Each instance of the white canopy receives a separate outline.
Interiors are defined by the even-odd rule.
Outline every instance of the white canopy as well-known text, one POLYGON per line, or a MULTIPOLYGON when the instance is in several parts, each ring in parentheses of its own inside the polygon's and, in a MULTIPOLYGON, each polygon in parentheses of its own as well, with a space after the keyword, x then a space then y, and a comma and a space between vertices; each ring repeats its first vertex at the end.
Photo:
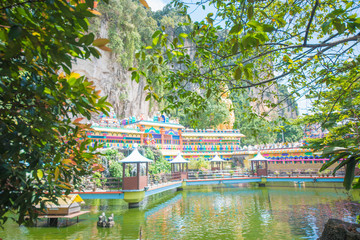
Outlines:
POLYGON ((215 155, 213 159, 209 161, 212 162, 225 162, 225 160, 221 159, 218 155, 218 153, 215 153, 215 155))
POLYGON ((124 159, 119 161, 119 162, 124 163, 146 163, 153 162, 153 161, 141 155, 138 150, 136 146, 135 148, 131 154, 127 157, 124 159))
POLYGON ((177 156, 171 161, 169 162, 173 164, 174 163, 188 163, 190 162, 186 160, 182 157, 180 151, 177 156))
POLYGON ((257 157, 251 158, 253 159, 249 159, 249 161, 268 161, 268 159, 267 159, 261 155, 260 151, 259 150, 256 156, 257 157))

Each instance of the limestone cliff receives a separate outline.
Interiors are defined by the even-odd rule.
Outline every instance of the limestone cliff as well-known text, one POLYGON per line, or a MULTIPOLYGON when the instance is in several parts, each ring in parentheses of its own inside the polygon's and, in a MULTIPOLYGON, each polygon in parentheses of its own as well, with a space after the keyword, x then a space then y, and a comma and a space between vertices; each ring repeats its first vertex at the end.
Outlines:
POLYGON ((297 106, 296 104, 289 94, 286 87, 282 85, 273 84, 269 86, 261 86, 257 88, 251 88, 248 93, 250 97, 254 98, 257 100, 250 103, 250 104, 255 112, 260 115, 263 113, 267 114, 265 118, 268 120, 272 120, 280 116, 290 119, 295 119, 298 117, 297 106), (277 106, 271 106, 271 104, 275 104, 277 106))
MULTIPOLYGON (((131 80, 131 75, 117 60, 116 54, 100 50, 102 56, 98 59, 94 58, 90 60, 82 61, 83 60, 78 61, 73 64, 73 71, 85 75, 90 80, 94 82, 96 86, 101 92, 102 96, 108 95, 108 100, 112 105, 118 117, 123 118, 123 117, 136 116, 143 114, 146 118, 153 115, 158 109, 154 103, 152 107, 150 101, 145 101, 146 93, 143 89, 145 85, 144 81, 142 80, 138 83, 131 80)), ((108 23, 104 18, 101 23, 101 27, 97 35, 98 38, 108 38, 108 23)))

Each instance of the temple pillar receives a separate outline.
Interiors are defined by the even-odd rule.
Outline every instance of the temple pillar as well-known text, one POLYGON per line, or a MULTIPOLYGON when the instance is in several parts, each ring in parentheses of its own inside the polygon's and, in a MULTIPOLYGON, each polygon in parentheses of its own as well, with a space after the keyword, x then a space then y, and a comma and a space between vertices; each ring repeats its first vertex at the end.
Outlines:
POLYGON ((163 149, 164 139, 164 128, 162 128, 160 129, 161 137, 161 143, 163 149))
POLYGON ((183 149, 183 145, 182 132, 180 128, 178 131, 179 138, 180 150, 181 152, 183 149))

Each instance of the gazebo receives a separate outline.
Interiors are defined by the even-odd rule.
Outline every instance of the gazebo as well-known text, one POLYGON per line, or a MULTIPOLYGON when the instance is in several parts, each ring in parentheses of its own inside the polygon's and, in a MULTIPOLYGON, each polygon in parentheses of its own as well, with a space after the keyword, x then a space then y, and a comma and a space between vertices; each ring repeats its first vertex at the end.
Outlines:
POLYGON ((148 184, 148 163, 154 162, 153 161, 145 157, 140 154, 137 148, 137 146, 135 146, 135 148, 131 154, 127 157, 124 159, 120 161, 123 165, 123 178, 122 189, 125 190, 143 190, 148 184))
POLYGON ((218 152, 217 154, 216 152, 214 158, 210 160, 211 165, 211 169, 212 171, 217 170, 222 170, 224 169, 223 167, 223 163, 226 161, 222 159, 218 156, 218 152))
POLYGON ((251 162, 251 169, 254 173, 256 171, 257 176, 267 176, 268 163, 268 159, 267 159, 261 155, 260 151, 258 151, 257 155, 253 158, 248 160, 251 162))
POLYGON ((177 156, 171 161, 170 160, 171 166, 172 181, 173 180, 180 180, 187 179, 188 177, 188 165, 189 161, 186 160, 182 157, 180 151, 177 156))

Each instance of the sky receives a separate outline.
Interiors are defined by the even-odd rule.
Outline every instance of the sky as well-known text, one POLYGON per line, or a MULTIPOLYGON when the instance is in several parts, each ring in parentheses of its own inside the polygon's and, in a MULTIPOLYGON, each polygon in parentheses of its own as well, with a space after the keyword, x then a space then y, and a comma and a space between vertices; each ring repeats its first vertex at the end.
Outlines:
MULTIPOLYGON (((205 18, 209 12, 215 12, 215 8, 213 6, 209 7, 206 3, 205 7, 206 7, 204 11, 201 7, 196 6, 196 2, 200 1, 198 0, 187 0, 186 3, 190 3, 189 6, 188 12, 193 22, 194 21, 200 21, 204 19, 206 19, 205 18)), ((162 9, 167 4, 171 2, 171 0, 146 0, 148 4, 152 11, 157 11, 162 9)))
POLYGON ((147 0, 147 2, 152 11, 157 11, 162 9, 166 4, 170 2, 171 1, 165 0, 147 0))

